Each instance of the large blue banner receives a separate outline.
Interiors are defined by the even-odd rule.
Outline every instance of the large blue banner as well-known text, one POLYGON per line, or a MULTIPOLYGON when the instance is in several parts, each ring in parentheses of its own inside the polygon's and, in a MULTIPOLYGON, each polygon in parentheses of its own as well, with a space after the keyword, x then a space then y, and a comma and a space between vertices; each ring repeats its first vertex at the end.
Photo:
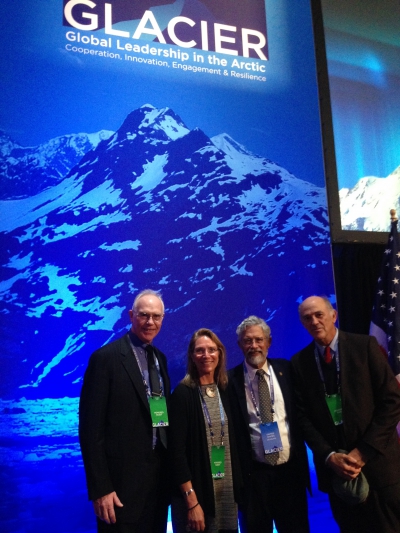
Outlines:
POLYGON ((0 421, 2 476, 8 517, 5 532, 30 531, 89 531, 95 526, 86 497, 77 436, 77 406, 83 373, 92 351, 128 330, 128 311, 136 292, 146 287, 162 291, 167 313, 156 345, 167 354, 173 386, 184 376, 185 353, 190 335, 201 326, 214 330, 227 347, 229 367, 242 359, 236 345, 235 328, 250 313, 264 317, 271 326, 273 339, 271 355, 288 358, 309 340, 297 319, 297 304, 306 296, 320 292, 334 298, 323 166, 310 2, 243 2, 231 10, 231 2, 154 1, 150 2, 70 0, 52 2, 23 0, 1 4, 1 53, 5 61, 0 88, 2 107, 0 124, 1 192, 1 350, 0 421))

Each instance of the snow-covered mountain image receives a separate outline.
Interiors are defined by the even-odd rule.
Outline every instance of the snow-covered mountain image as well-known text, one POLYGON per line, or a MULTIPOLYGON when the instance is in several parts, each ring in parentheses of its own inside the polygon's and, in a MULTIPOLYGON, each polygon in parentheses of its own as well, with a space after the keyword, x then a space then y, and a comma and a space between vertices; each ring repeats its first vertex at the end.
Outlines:
POLYGON ((276 163, 251 153, 225 133, 210 138, 200 129, 188 129, 181 118, 168 108, 158 109, 146 104, 130 113, 118 131, 58 138, 36 148, 21 148, 4 134, 1 146, 1 159, 3 199, 0 203, 1 259, 1 328, 3 341, 1 357, 4 372, 0 389, 0 398, 78 397, 82 377, 89 355, 93 350, 126 331, 129 324, 127 311, 135 292, 147 287, 161 290, 166 304, 166 317, 156 344, 167 354, 174 383, 184 376, 183 361, 189 338, 196 328, 211 327, 228 347, 229 367, 241 360, 236 345, 235 329, 242 319, 251 314, 257 314, 270 321, 276 346, 274 355, 289 358, 303 332, 297 318, 297 302, 308 294, 333 292, 325 190, 297 178, 276 163))
POLYGON ((400 213, 400 165, 391 174, 384 178, 370 176, 361 178, 353 188, 343 188, 339 191, 341 218, 342 229, 346 230, 390 232, 390 209, 396 209, 397 213, 400 213))
POLYGON ((0 130, 0 199, 23 198, 35 195, 44 189, 61 181, 73 166, 78 163, 84 154, 98 145, 101 140, 109 138, 114 132, 105 130, 89 135, 84 133, 67 135, 53 139, 43 145, 36 147, 23 147, 16 143, 4 132, 0 130))

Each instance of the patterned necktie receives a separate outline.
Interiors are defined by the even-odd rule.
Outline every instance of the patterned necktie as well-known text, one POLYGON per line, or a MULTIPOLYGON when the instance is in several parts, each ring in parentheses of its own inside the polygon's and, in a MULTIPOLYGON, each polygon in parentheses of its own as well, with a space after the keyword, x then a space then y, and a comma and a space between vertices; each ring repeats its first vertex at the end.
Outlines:
MULTIPOLYGON (((256 373, 258 376, 259 382, 258 380, 259 399, 261 423, 268 423, 273 421, 273 417, 271 400, 269 388, 264 376, 265 376, 266 372, 262 369, 258 369, 256 373)), ((265 462, 270 465, 275 465, 277 462, 279 456, 279 452, 273 452, 265 455, 265 462)))
MULTIPOLYGON (((160 383, 159 376, 155 363, 155 358, 153 349, 151 345, 147 345, 146 348, 148 368, 150 385, 152 395, 159 396, 161 391, 160 387, 160 383)), ((167 448, 167 435, 165 427, 157 427, 157 437, 161 442, 164 447, 167 448)))
POLYGON ((332 358, 331 349, 329 345, 325 347, 324 355, 325 363, 329 364, 330 362, 331 364, 332 358))

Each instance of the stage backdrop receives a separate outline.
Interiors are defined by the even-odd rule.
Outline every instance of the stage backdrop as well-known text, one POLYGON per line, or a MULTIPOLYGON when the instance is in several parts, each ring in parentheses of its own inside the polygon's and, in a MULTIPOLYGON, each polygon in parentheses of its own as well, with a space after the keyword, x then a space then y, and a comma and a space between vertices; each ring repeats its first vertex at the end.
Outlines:
POLYGON ((310 0, 277 1, 145 0, 53 0, 2 2, 0 9, 2 67, 0 132, 1 184, 1 343, 0 422, 1 440, 2 532, 85 532, 94 530, 94 520, 87 498, 77 435, 77 409, 82 377, 92 351, 127 331, 128 310, 137 291, 148 287, 162 291, 166 305, 165 321, 155 344, 167 354, 173 385, 183 377, 186 346, 193 331, 201 326, 213 329, 227 346, 230 367, 242 360, 235 338, 235 327, 249 314, 258 314, 270 322, 273 338, 271 355, 288 358, 309 340, 297 319, 297 304, 310 293, 326 293, 334 301, 310 0))

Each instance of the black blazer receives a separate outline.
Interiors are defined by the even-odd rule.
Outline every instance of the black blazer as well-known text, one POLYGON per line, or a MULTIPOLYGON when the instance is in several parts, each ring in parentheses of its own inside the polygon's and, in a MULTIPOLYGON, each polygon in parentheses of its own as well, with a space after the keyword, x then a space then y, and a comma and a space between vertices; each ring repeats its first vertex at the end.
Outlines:
MULTIPOLYGON (((397 382, 374 337, 346 333, 339 331, 339 353, 344 436, 347 452, 357 447, 371 456, 363 470, 371 486, 378 488, 398 482, 400 469, 400 448, 397 436, 396 425, 400 418, 400 390, 397 382)), ((330 489, 332 470, 325 466, 325 460, 329 453, 338 449, 337 433, 325 401, 323 385, 320 378, 315 360, 314 349, 316 344, 312 343, 292 357, 294 372, 299 418, 306 441, 313 452, 319 488, 326 492, 330 489)))
MULTIPOLYGON (((228 389, 233 417, 237 445, 241 462, 242 473, 245 481, 245 485, 250 482, 252 467, 253 454, 249 429, 249 418, 248 414, 245 390, 245 378, 242 363, 228 371, 228 389)), ((300 478, 304 481, 304 485, 310 490, 311 489, 307 454, 306 449, 298 424, 293 391, 290 362, 285 359, 274 359, 268 358, 268 364, 271 365, 277 378, 282 391, 289 424, 291 440, 291 450, 290 461, 293 461, 298 470, 300 478)), ((245 494, 249 494, 248 489, 245 494)))
MULTIPOLYGON (((138 519, 150 490, 150 462, 153 454, 152 445, 153 432, 150 411, 143 380, 129 342, 129 335, 104 346, 92 354, 84 378, 79 407, 79 435, 90 500, 94 500, 115 490, 124 508, 116 508, 117 520, 132 522, 138 519)), ((155 348, 154 352, 159 362, 167 402, 170 394, 170 383, 167 371, 167 363, 164 354, 155 348)))
MULTIPOLYGON (((199 502, 205 514, 211 516, 215 516, 215 510, 214 491, 203 411, 200 400, 198 389, 180 383, 174 390, 171 396, 170 421, 170 434, 168 450, 170 461, 171 475, 175 482, 174 492, 180 495, 179 485, 191 480, 199 502)), ((239 461, 232 424, 232 416, 227 393, 220 389, 220 396, 228 421, 230 449, 235 500, 240 504, 242 491, 242 480, 239 461)))

